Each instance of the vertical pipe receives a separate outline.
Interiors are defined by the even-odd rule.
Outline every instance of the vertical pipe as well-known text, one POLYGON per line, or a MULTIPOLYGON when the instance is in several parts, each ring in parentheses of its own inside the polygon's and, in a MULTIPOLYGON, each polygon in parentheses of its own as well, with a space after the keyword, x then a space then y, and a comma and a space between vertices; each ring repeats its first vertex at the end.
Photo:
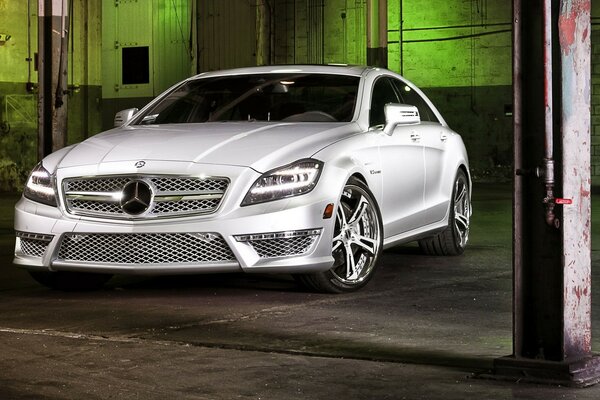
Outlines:
POLYGON ((399 48, 400 70, 400 74, 402 75, 404 74, 403 55, 403 24, 404 26, 403 19, 403 0, 399 0, 400 9, 399 12, 400 19, 399 34, 399 48))
POLYGON ((544 95, 545 117, 545 158, 549 160, 553 159, 553 125, 552 92, 552 76, 553 72, 552 61, 552 15, 551 6, 552 0, 544 0, 543 9, 544 39, 544 48, 543 52, 544 62, 544 95))
POLYGON ((379 0, 378 9, 379 40, 378 53, 378 65, 381 67, 387 68, 388 64, 387 58, 388 36, 388 19, 387 0, 379 0))
POLYGON ((513 193, 513 355, 520 358, 523 354, 522 345, 523 332, 522 319, 524 314, 522 292, 523 251, 522 253, 523 217, 522 211, 523 177, 516 172, 523 169, 522 140, 523 131, 522 126, 522 11, 522 0, 513 0, 513 60, 512 64, 513 86, 513 113, 514 149, 514 167, 515 175, 513 193))
POLYGON ((553 92, 552 88, 553 76, 552 37, 552 0, 544 0, 543 7, 544 43, 543 55, 544 59, 544 92, 545 122, 544 126, 545 136, 544 169, 543 177, 546 190, 545 205, 545 217, 548 225, 554 225, 555 221, 554 206, 554 170, 553 147, 553 92))

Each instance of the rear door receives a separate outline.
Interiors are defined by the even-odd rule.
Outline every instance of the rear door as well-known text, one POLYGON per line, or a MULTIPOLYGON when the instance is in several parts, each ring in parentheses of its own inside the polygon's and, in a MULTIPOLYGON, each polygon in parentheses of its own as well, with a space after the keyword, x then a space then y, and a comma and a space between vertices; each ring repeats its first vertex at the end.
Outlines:
POLYGON ((419 126, 414 128, 418 133, 423 150, 424 162, 424 187, 422 224, 426 225, 437 222, 444 218, 448 205, 448 186, 444 187, 443 176, 443 170, 447 141, 452 132, 440 123, 432 110, 423 97, 408 85, 399 80, 393 80, 403 103, 412 105, 418 108, 421 118, 419 126))

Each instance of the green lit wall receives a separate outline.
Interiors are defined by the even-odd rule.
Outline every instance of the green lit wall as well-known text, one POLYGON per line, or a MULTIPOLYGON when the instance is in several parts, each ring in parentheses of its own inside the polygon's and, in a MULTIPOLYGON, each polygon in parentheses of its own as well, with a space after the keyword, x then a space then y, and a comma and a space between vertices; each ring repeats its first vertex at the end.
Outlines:
POLYGON ((389 68, 400 73, 424 89, 440 110, 451 127, 463 136, 470 155, 471 166, 477 179, 497 179, 509 177, 512 160, 512 120, 508 112, 512 101, 512 67, 511 22, 512 8, 507 0, 467 1, 430 0, 426 2, 413 0, 388 0, 388 60, 389 68))
MULTIPOLYGON (((35 97, 26 92, 26 83, 28 79, 28 71, 32 71, 32 80, 37 80, 37 75, 26 60, 28 56, 28 45, 27 2, 19 2, 12 0, 0 0, 0 35, 11 35, 8 41, 0 42, 0 121, 4 126, 4 130, 0 131, 0 190, 9 190, 17 186, 27 172, 27 168, 34 162, 37 132, 36 127, 37 119, 35 97)), ((34 26, 31 32, 33 43, 31 53, 35 51, 37 40, 37 17, 32 20, 34 26)), ((35 4, 32 9, 37 12, 35 4)))
POLYGON ((134 107, 141 108, 154 97, 175 83, 195 73, 196 49, 191 40, 191 16, 194 9, 194 2, 187 0, 148 0, 122 2, 102 1, 102 58, 101 63, 102 73, 102 124, 104 129, 111 128, 115 113, 123 109, 134 107), (147 68, 149 79, 145 82, 128 83, 123 81, 123 71, 127 68, 123 55, 124 49, 139 48, 146 47, 148 54, 148 63, 133 64, 133 69, 147 68))
MULTIPOLYGON (((512 120, 509 114, 512 101, 511 76, 511 5, 509 0, 388 0, 388 67, 404 75, 422 88, 440 109, 450 126, 464 137, 476 177, 496 179, 503 173, 509 178, 512 159, 512 120)), ((69 112, 68 141, 72 144, 109 126, 115 111, 130 106, 140 106, 170 84, 199 70, 250 65, 256 61, 255 3, 244 0, 243 7, 236 7, 236 0, 151 0, 135 3, 150 10, 149 27, 152 36, 146 38, 153 51, 152 65, 153 73, 152 88, 136 97, 128 97, 116 92, 121 70, 115 47, 117 18, 106 12, 108 6, 115 8, 113 1, 73 0, 72 39, 69 50, 69 112), (240 38, 240 29, 251 33, 240 38)), ((14 187, 35 162, 37 136, 35 95, 26 93, 25 86, 31 70, 31 82, 37 82, 37 73, 28 62, 27 32, 31 34, 31 52, 35 53, 37 45, 37 2, 33 0, 29 12, 26 1, 0 0, 0 34, 12 37, 0 45, 0 122, 11 122, 11 132, 0 133, 0 190, 14 187), (6 96, 17 98, 16 108, 5 111, 6 96), (29 122, 18 114, 33 115, 29 122), (27 23, 28 13, 31 17, 31 30, 27 23)), ((305 63, 366 63, 366 0, 278 0, 271 2, 273 10, 271 61, 276 64, 305 63)), ((600 7, 593 3, 592 15, 593 73, 592 163, 594 177, 600 177, 600 7)), ((139 31, 139 24, 129 24, 126 17, 121 23, 134 33, 139 31)))
MULTIPOLYGON (((30 54, 32 59, 37 50, 37 38, 38 10, 36 1, 32 1, 28 10, 28 1, 0 0, 0 34, 9 34, 11 38, 0 46, 0 120, 11 127, 0 133, 0 190, 12 190, 20 186, 31 168, 37 161, 37 94, 26 90, 27 81, 37 85, 38 79, 34 64, 26 61, 30 54), (30 42, 28 46, 28 32, 30 42)), ((86 0, 73 0, 73 17, 71 21, 70 32, 68 83, 70 92, 68 99, 68 142, 73 143, 100 131, 100 118, 101 98, 99 89, 101 84, 100 73, 100 2, 90 2, 86 0)))
POLYGON ((345 63, 361 65, 366 63, 366 0, 280 0, 273 3, 274 24, 274 36, 273 63, 278 64, 284 64, 345 63))
POLYGON ((510 3, 505 0, 465 1, 429 0, 425 7, 422 1, 400 0, 388 0, 389 58, 389 68, 402 72, 405 76, 422 86, 429 87, 500 86, 511 85, 511 34, 512 28, 510 3))

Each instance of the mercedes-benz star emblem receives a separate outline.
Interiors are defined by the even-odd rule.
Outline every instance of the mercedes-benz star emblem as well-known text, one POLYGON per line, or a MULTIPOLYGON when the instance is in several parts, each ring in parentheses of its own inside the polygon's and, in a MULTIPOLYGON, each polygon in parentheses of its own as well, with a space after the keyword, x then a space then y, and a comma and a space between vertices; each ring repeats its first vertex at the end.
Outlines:
POLYGON ((138 161, 134 164, 136 168, 140 168, 146 165, 145 161, 141 160, 139 161, 138 161))
POLYGON ((125 212, 131 215, 138 215, 144 212, 149 208, 152 201, 152 192, 150 187, 145 181, 134 180, 129 182, 123 187, 121 200, 120 203, 121 209, 125 212))

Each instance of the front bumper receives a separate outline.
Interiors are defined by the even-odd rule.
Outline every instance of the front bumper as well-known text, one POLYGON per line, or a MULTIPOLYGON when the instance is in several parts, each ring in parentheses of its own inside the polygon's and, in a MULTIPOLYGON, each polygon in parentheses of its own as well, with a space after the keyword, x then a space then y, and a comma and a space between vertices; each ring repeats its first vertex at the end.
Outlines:
POLYGON ((308 204, 292 204, 298 199, 284 200, 288 205, 283 211, 279 205, 274 211, 265 213, 265 206, 256 207, 257 214, 248 214, 249 206, 228 215, 205 216, 156 221, 145 223, 75 219, 64 214, 57 208, 47 206, 22 198, 17 204, 15 210, 15 228, 17 235, 14 263, 29 269, 134 274, 187 274, 218 272, 265 272, 292 273, 321 271, 329 269, 334 261, 331 255, 332 219, 324 220, 322 216, 327 201, 318 201, 308 204), (197 257, 190 261, 183 256, 177 256, 177 251, 184 253, 195 245, 187 242, 186 236, 196 238, 202 247, 201 251, 208 252, 217 245, 220 257, 197 257), (91 243, 88 238, 101 243, 101 249, 93 247, 85 249, 91 243), (293 240, 299 244, 287 250, 275 247, 289 245, 293 240), (69 252, 65 248, 70 247, 76 250, 69 252), (179 243, 172 244, 176 236, 179 243))

